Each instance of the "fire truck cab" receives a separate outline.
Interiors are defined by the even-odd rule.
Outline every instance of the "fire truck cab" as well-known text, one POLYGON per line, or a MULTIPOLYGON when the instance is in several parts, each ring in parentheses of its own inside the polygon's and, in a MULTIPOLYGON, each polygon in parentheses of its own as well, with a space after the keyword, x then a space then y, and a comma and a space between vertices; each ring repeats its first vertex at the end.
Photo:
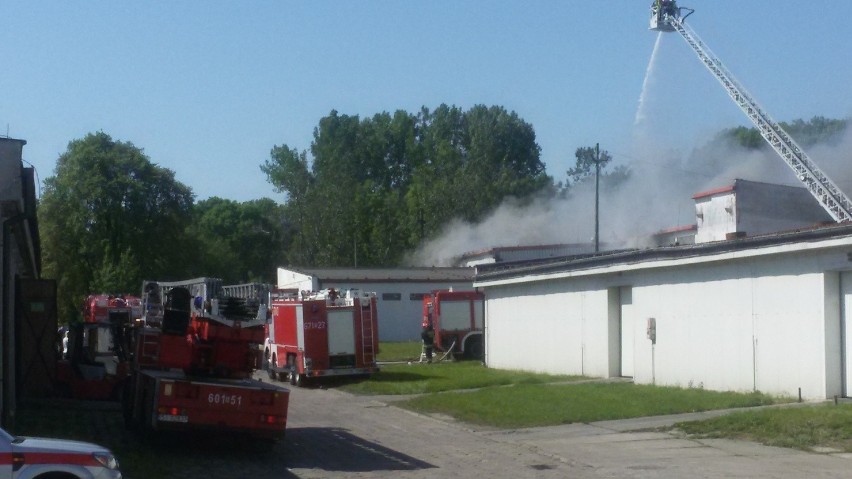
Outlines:
POLYGON ((56 388, 60 394, 82 399, 118 399, 122 383, 128 374, 129 350, 134 323, 141 317, 141 299, 135 296, 98 294, 88 296, 82 308, 83 321, 72 325, 68 332, 69 336, 67 356, 57 362, 56 388))
POLYGON ((450 352, 471 359, 482 359, 484 355, 483 330, 484 308, 484 293, 477 291, 465 291, 437 290, 423 297, 423 319, 421 325, 424 329, 431 323, 435 333, 435 346, 438 350, 450 352))
POLYGON ((289 380, 292 385, 301 386, 308 379, 332 376, 348 376, 369 375, 378 371, 376 360, 378 349, 378 325, 375 293, 369 293, 358 290, 339 291, 330 289, 317 292, 299 292, 273 291, 271 300, 272 318, 269 324, 265 353, 268 375, 273 379, 289 380))

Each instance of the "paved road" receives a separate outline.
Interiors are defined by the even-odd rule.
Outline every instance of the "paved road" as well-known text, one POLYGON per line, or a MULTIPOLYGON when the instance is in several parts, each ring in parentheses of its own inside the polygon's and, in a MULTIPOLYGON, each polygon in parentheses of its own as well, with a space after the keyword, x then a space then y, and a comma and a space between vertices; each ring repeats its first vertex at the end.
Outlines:
POLYGON ((333 389, 302 389, 292 388, 287 440, 275 447, 276 467, 280 473, 301 478, 395 478, 478 477, 491 479, 514 478, 670 478, 696 477, 713 478, 823 478, 848 477, 852 462, 852 455, 807 453, 728 440, 689 440, 669 433, 647 432, 652 428, 681 420, 720 414, 713 413, 505 431, 477 430, 451 420, 414 414, 393 406, 383 398, 358 397, 333 389))

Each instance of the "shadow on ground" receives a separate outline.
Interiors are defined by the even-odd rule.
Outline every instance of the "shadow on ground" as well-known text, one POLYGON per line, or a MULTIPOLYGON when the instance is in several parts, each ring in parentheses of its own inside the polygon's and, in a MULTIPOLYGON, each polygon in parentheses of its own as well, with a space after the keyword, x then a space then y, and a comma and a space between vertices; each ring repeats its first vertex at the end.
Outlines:
POLYGON ((435 468, 436 466, 372 442, 367 441, 344 430, 336 428, 294 428, 287 431, 285 461, 290 469, 314 469, 318 470, 352 472, 405 471, 435 468))

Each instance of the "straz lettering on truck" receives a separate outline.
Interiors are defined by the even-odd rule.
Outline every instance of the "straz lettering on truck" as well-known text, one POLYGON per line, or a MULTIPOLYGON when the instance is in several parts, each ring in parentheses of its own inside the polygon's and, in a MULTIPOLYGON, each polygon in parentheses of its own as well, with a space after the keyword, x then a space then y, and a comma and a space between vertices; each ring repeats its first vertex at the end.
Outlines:
POLYGON ((241 395, 234 394, 230 394, 210 393, 208 396, 208 402, 214 405, 237 406, 237 407, 241 406, 242 399, 241 395))
POLYGON ((317 330, 326 329, 327 325, 327 323, 323 321, 317 321, 315 322, 305 322, 304 325, 304 330, 317 330))

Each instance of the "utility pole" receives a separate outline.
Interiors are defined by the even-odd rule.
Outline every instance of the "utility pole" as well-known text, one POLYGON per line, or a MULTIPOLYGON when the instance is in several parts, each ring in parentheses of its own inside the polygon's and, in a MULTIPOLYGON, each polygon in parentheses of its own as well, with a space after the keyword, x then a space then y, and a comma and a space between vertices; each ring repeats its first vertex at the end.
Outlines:
POLYGON ((595 166, 595 230, 594 239, 595 253, 599 252, 599 187, 600 165, 601 161, 600 156, 599 143, 596 143, 595 150, 595 160, 594 158, 595 166))

